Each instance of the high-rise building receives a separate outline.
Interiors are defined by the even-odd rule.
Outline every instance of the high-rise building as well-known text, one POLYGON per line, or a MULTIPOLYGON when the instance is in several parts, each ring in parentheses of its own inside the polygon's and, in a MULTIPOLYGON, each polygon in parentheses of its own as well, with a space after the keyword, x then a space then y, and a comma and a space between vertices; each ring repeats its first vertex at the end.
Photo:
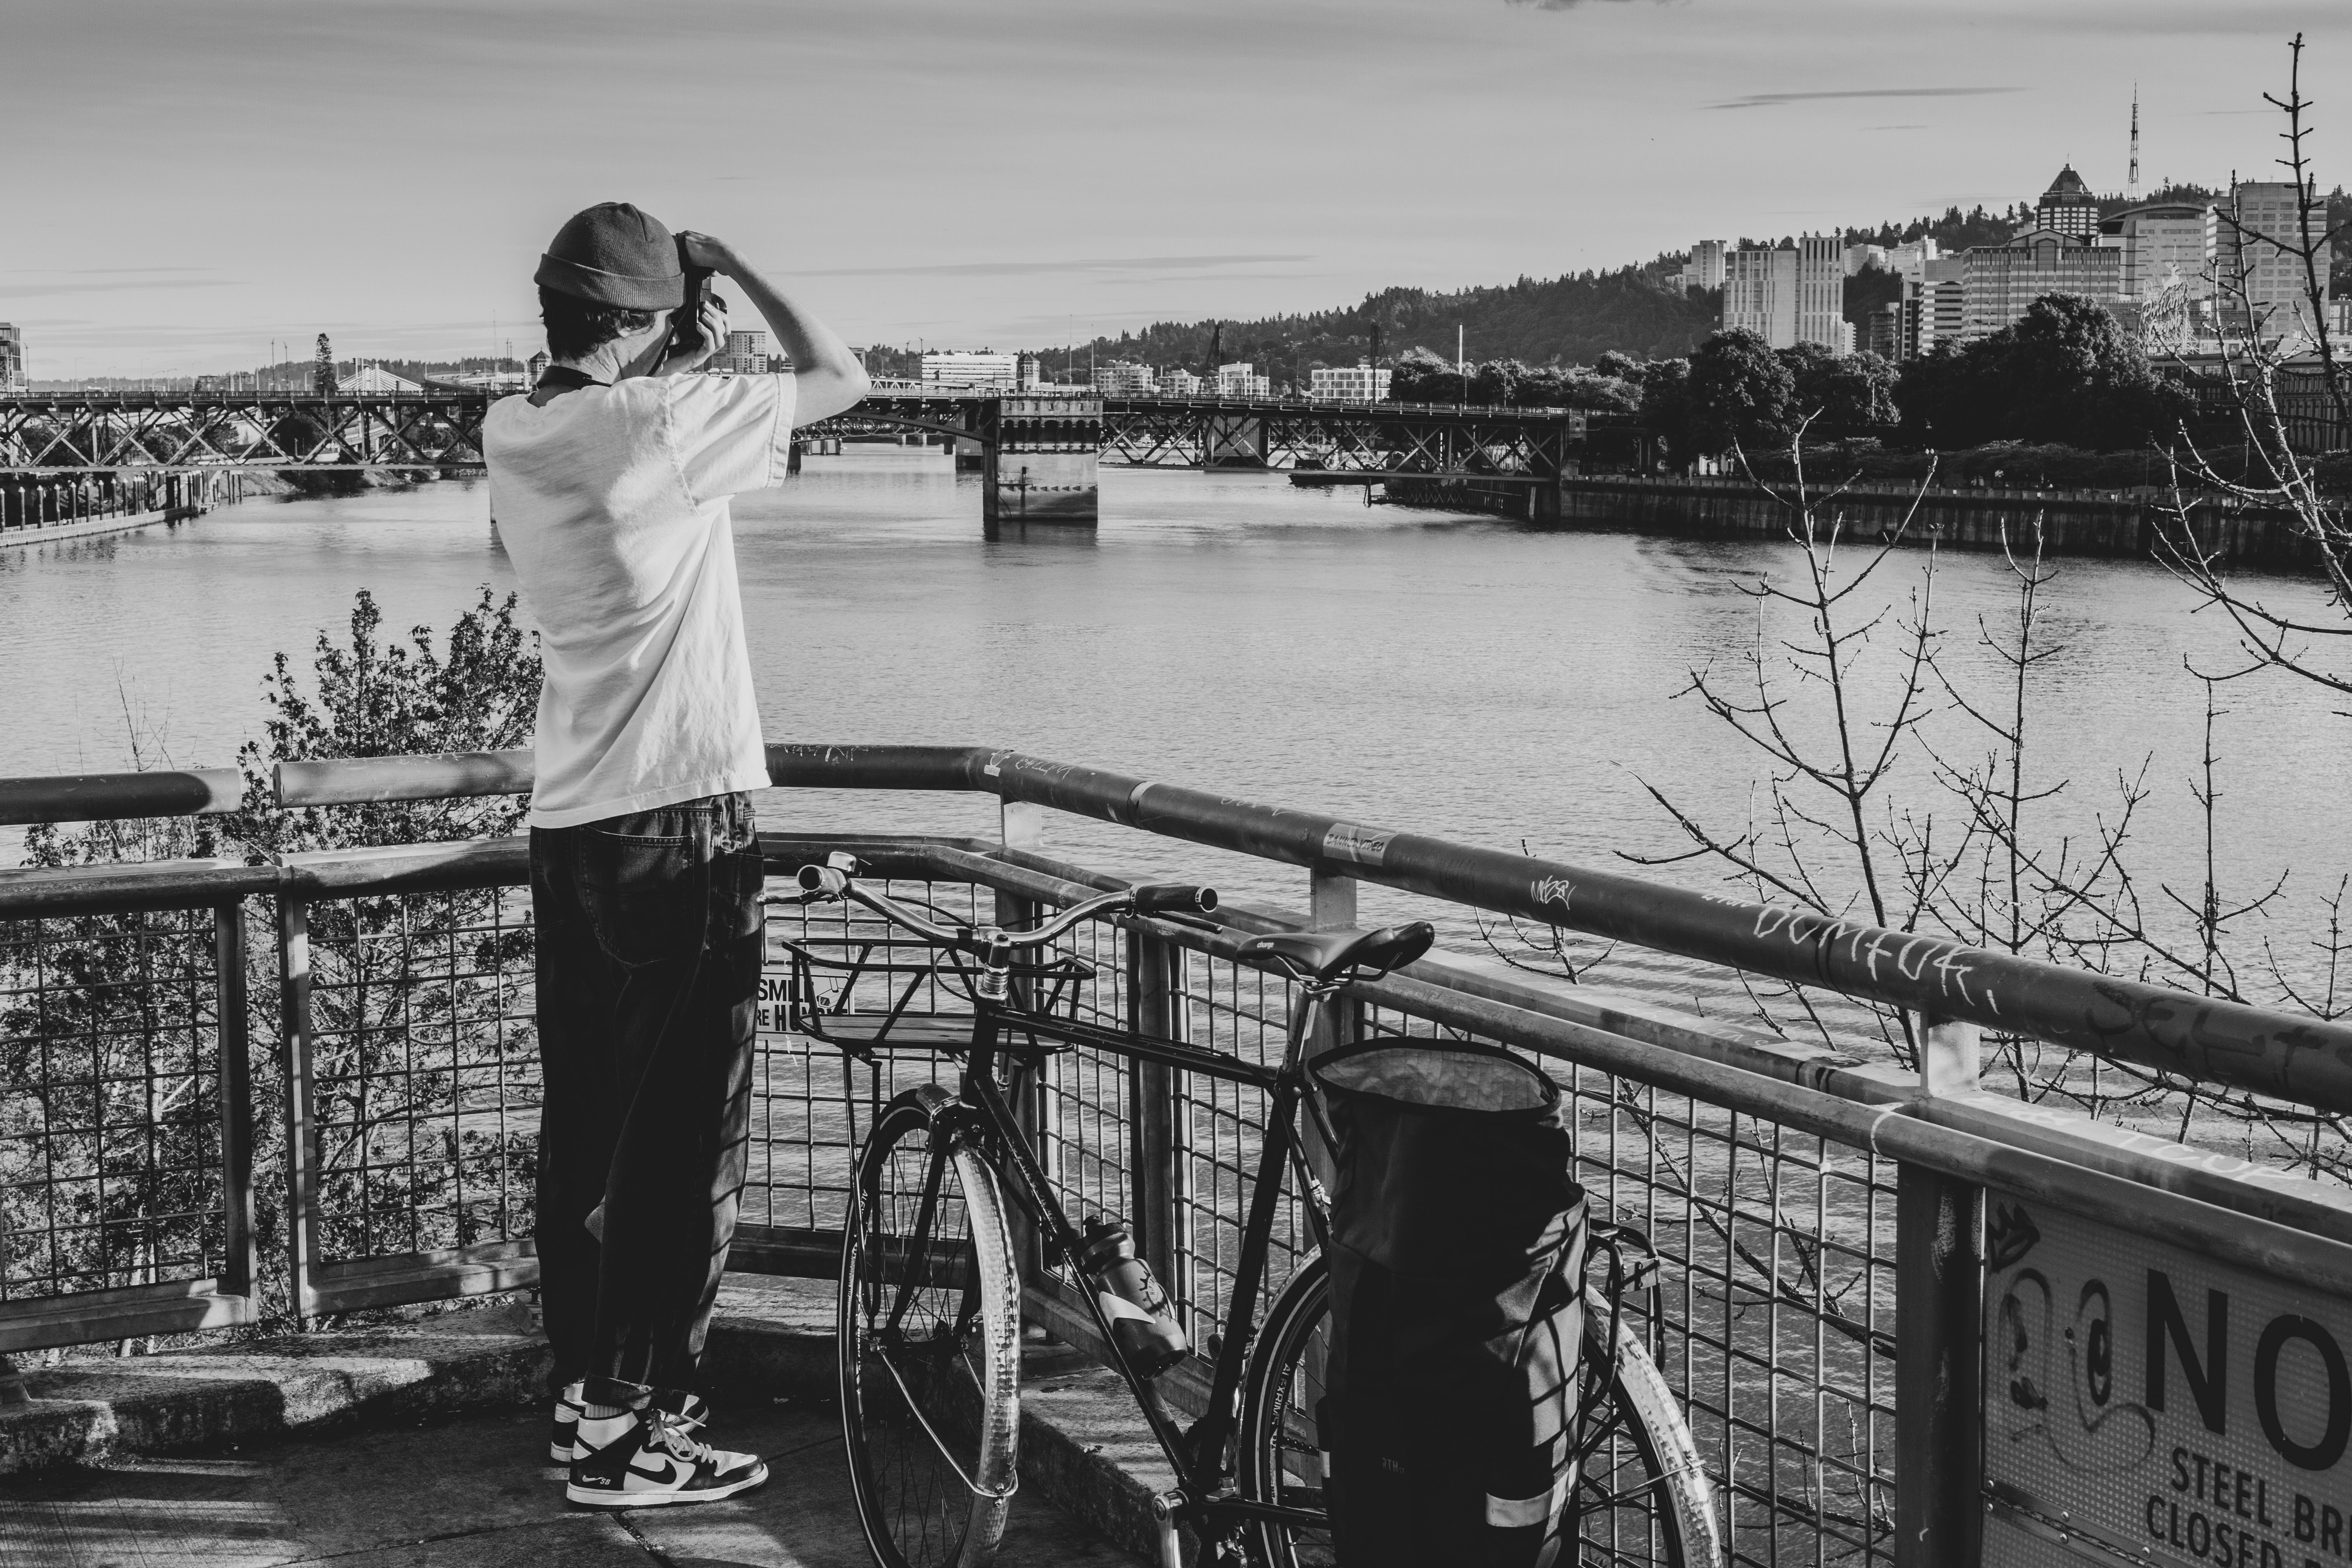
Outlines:
POLYGON ((2043 229, 2024 231, 2007 245, 1971 247, 1960 258, 1964 318, 1959 334, 1969 342, 1986 338, 2021 319, 2037 298, 2052 293, 2077 294, 2110 310, 2119 302, 2124 253, 2118 248, 2096 246, 2084 238, 2043 229))
POLYGON ((1726 246, 1721 240, 1702 240, 1695 243, 1679 276, 1680 284, 1685 292, 1718 289, 1725 286, 1726 271, 1726 246))
POLYGON ((1863 346, 1867 351, 1892 361, 1904 358, 1903 338, 1904 307, 1900 300, 1888 302, 1871 310, 1865 321, 1866 337, 1863 346))
POLYGON ((1808 342, 1843 353, 1851 341, 1843 319, 1844 267, 1843 248, 1834 236, 1809 236, 1780 247, 1739 247, 1727 258, 1724 317, 1725 329, 1754 331, 1776 350, 1808 342))
POLYGON ((1158 389, 1154 368, 1145 363, 1114 361, 1097 369, 1095 389, 1105 395, 1122 396, 1152 395, 1158 389))
POLYGON ((1868 243, 1858 243, 1844 247, 1842 254, 1843 265, 1846 276, 1853 276, 1867 267, 1874 266, 1884 268, 1887 267, 1889 252, 1886 247, 1868 243))
POLYGON ((1161 395, 1190 398, 1201 395, 1204 387, 1203 379, 1197 374, 1180 367, 1160 371, 1158 375, 1159 390, 1161 395))
POLYGON ((0 321, 0 393, 23 389, 26 380, 24 363, 24 342, 22 329, 11 323, 0 321))
POLYGON ((1939 342, 1958 342, 1963 336, 1966 320, 1963 258, 1958 257, 1931 258, 1923 262, 1917 298, 1916 330, 1910 348, 1914 354, 1927 354, 1939 342))
POLYGON ((1219 366, 1216 373, 1215 395, 1221 399, 1244 400, 1265 400, 1271 396, 1270 376, 1255 373, 1254 363, 1247 362, 1236 362, 1219 366))
POLYGON ((724 373, 744 374, 766 374, 772 370, 768 334, 764 331, 729 331, 724 345, 709 362, 709 368, 724 373))
POLYGON ((2044 230, 2086 241, 2099 233, 2100 217, 2097 198, 2071 165, 2064 165, 2037 205, 2033 223, 2027 231, 2044 230))
MULTIPOLYGON (((2223 310, 2234 318, 2242 310, 2252 310, 2252 321, 2236 323, 2271 340, 2314 333, 2315 328, 2302 247, 2323 237, 2327 226, 2326 198, 2313 195, 2311 210, 2305 213, 2297 186, 2291 182, 2249 182, 2234 185, 2228 201, 2212 213, 2211 257, 2223 310)), ((2323 317, 2326 310, 2332 246, 2317 258, 2316 273, 2323 317)))
POLYGON ((2098 241, 2122 250, 2121 300, 2139 303, 2167 290, 2177 290, 2186 299, 2201 300, 2211 294, 2210 269, 2215 224, 2209 203, 2154 203, 2128 208, 2103 219, 2098 241))
POLYGON ((1387 399, 1393 373, 1388 369, 1373 369, 1365 364, 1350 367, 1317 367, 1310 372, 1309 399, 1319 402, 1370 402, 1387 399))
POLYGON ((923 353, 920 363, 921 380, 928 386, 1013 389, 1016 384, 1019 373, 1018 356, 1011 353, 948 352, 923 353))
POLYGON ((1925 264, 1940 257, 1938 242, 1931 237, 1923 236, 1920 239, 1894 247, 1888 253, 1885 265, 1907 281, 1916 284, 1923 282, 1925 264))

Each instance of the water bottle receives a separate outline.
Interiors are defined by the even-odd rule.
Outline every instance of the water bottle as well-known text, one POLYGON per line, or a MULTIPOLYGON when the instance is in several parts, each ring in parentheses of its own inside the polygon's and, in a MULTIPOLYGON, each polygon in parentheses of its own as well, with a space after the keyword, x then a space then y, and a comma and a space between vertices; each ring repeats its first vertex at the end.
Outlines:
POLYGON ((1101 1277, 1105 1289, 1098 1300, 1110 1323, 1118 1350, 1130 1367, 1143 1378, 1156 1377, 1184 1359, 1190 1351, 1185 1335, 1175 1322, 1173 1308, 1146 1263, 1138 1257, 1128 1230, 1098 1215, 1086 1221, 1083 1259, 1087 1268, 1101 1277))

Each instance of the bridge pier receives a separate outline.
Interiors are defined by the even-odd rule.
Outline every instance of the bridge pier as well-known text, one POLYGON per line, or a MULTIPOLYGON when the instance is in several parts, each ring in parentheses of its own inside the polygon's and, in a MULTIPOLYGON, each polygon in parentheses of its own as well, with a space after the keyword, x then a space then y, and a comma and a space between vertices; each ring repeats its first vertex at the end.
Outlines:
POLYGON ((1207 419, 1203 444, 1203 467, 1210 468, 1266 469, 1271 466, 1266 451, 1265 420, 1255 416, 1215 413, 1207 419))
POLYGON ((1098 522, 1098 459, 1102 428, 1102 404, 1097 397, 1007 395, 1000 401, 982 439, 983 524, 990 530, 1003 522, 1053 523, 1091 528, 1098 522))

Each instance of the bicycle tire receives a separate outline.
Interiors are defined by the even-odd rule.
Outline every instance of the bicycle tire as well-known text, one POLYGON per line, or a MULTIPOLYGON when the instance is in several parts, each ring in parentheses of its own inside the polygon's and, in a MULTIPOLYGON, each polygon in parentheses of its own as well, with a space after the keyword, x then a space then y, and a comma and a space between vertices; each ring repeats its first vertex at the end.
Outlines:
POLYGON ((924 1084, 887 1105, 859 1154, 845 1223, 838 1300, 837 1348, 844 1437, 861 1527, 879 1568, 982 1568, 995 1558, 1017 1478, 1020 1294, 1012 1246, 994 1172, 971 1145, 936 1146, 940 1116, 955 1100, 943 1087, 924 1084), (912 1246, 926 1188, 933 1189, 933 1242, 919 1259, 912 1246), (906 1310, 891 1321, 902 1283, 910 1285, 906 1310))
MULTIPOLYGON (((1579 1563, 1588 1568, 1609 1564, 1656 1564, 1663 1568, 1717 1568, 1723 1559, 1711 1486, 1699 1463, 1695 1444, 1664 1378, 1628 1323, 1619 1322, 1608 1392, 1594 1403, 1579 1448, 1579 1563)), ((1286 1285, 1265 1317, 1245 1382, 1239 1458, 1239 1490, 1250 1500, 1321 1509, 1322 1458, 1313 1415, 1330 1300, 1327 1269, 1319 1257, 1306 1263, 1286 1285)), ((1263 1522, 1252 1529, 1257 1560, 1265 1568, 1326 1568, 1336 1562, 1328 1533, 1263 1522)), ((1598 1365, 1608 1319, 1606 1303, 1588 1289, 1585 1311, 1587 1368, 1598 1365)))

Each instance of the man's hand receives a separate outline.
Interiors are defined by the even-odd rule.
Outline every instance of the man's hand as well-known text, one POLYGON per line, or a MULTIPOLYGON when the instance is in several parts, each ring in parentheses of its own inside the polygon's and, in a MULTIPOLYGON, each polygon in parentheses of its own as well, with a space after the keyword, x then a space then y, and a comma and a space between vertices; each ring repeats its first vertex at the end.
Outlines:
POLYGON ((735 275, 736 261, 732 252, 724 242, 699 232, 681 230, 675 236, 684 247, 685 260, 691 266, 730 277, 735 275))

